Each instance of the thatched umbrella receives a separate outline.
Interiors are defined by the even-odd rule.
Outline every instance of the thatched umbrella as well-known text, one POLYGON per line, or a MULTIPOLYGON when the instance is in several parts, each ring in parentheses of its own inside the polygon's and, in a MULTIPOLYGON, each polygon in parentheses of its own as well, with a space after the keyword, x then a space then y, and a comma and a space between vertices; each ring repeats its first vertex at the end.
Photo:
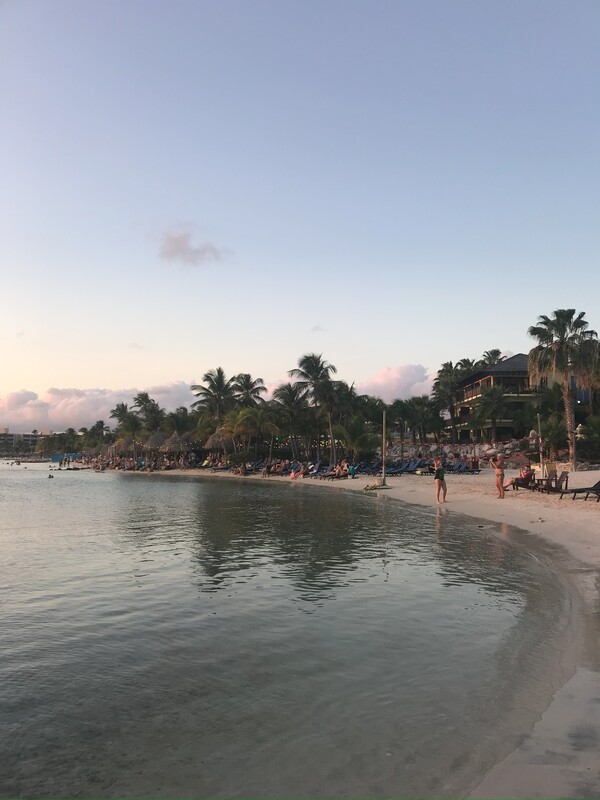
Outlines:
POLYGON ((155 431, 150 437, 145 444, 145 450, 156 450, 160 449, 167 439, 167 436, 161 431, 155 431))
POLYGON ((186 449, 185 443, 177 433, 173 433, 160 447, 160 451, 164 453, 180 453, 186 449))
POLYGON ((115 451, 120 454, 126 453, 135 452, 135 442, 132 436, 125 436, 117 440, 114 444, 115 451))

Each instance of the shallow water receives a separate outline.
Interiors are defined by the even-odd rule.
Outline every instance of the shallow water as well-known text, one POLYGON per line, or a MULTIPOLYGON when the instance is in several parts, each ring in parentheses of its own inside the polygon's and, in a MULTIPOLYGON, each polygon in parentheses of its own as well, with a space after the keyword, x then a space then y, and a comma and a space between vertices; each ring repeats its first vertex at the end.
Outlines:
POLYGON ((517 741, 526 731, 514 726, 525 697, 545 689, 539 668, 560 648, 559 630, 570 605, 569 594, 553 571, 503 538, 492 524, 483 529, 465 519, 346 493, 254 482, 59 471, 49 481, 47 467, 0 467, 0 718, 0 794, 4 796, 388 797, 455 796, 493 761, 501 742, 517 741))

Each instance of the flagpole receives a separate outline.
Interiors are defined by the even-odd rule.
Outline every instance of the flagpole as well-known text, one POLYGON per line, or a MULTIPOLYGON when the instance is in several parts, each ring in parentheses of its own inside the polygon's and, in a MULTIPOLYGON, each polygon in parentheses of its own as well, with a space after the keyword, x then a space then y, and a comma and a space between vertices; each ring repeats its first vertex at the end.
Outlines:
POLYGON ((386 486, 385 464, 386 456, 386 411, 384 408, 383 413, 383 421, 382 444, 382 479, 381 486, 386 486))

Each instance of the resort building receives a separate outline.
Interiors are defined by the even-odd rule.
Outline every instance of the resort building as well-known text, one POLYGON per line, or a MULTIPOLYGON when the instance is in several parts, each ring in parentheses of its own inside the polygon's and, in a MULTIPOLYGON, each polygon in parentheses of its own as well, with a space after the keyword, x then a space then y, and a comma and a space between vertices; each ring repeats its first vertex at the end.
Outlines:
POLYGON ((539 387, 531 385, 528 367, 528 355, 519 353, 492 366, 482 368, 463 379, 459 384, 460 392, 457 408, 456 425, 459 441, 488 439, 492 428, 496 427, 496 439, 503 440, 513 438, 515 434, 514 423, 516 415, 526 407, 537 404, 539 387), (500 387, 504 392, 505 410, 502 416, 494 421, 490 419, 476 421, 475 411, 484 391, 493 387, 500 387))
POLYGON ((9 454, 15 452, 29 452, 34 449, 38 441, 43 438, 46 434, 42 434, 37 431, 29 433, 11 433, 8 427, 0 427, 0 453, 9 454))

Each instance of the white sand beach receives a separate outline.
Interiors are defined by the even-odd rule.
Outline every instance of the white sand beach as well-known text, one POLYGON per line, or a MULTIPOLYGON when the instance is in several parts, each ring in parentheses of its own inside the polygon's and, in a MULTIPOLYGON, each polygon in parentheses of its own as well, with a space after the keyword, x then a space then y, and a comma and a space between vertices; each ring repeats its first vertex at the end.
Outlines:
MULTIPOLYGON (((600 673, 596 671, 599 663, 594 645, 597 641, 597 625, 593 625, 587 654, 554 697, 521 746, 493 768, 473 791, 471 797, 535 798, 600 796, 600 673)), ((587 501, 567 495, 561 500, 558 495, 508 489, 503 500, 497 498, 492 470, 485 469, 478 475, 447 475, 448 492, 446 504, 440 506, 440 513, 458 513, 519 528, 568 554, 568 575, 582 597, 590 619, 598 607, 598 577, 600 569, 600 503, 592 496, 587 501)), ((255 480, 288 483, 291 490, 301 490, 305 486, 334 490, 363 492, 376 481, 371 476, 340 480, 300 479, 292 480, 288 477, 237 476, 226 472, 210 473, 191 470, 159 473, 163 475, 184 475, 227 480, 255 480)), ((377 500, 395 500, 435 508, 435 491, 432 476, 402 476, 387 478, 388 488, 368 491, 377 500)), ((592 486, 600 477, 600 470, 575 473, 570 476, 569 488, 592 486)), ((507 470, 506 479, 516 476, 517 470, 507 470)))

